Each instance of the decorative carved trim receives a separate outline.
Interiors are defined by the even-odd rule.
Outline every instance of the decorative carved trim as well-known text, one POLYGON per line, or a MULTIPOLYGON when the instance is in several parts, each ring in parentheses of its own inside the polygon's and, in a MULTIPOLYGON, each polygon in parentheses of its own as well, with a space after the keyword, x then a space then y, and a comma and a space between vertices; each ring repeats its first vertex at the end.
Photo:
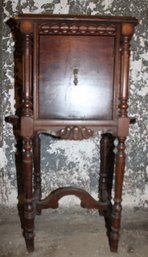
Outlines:
POLYGON ((87 139, 93 136, 94 135, 94 131, 90 130, 92 129, 88 129, 85 127, 66 127, 60 130, 56 133, 56 136, 62 138, 62 139, 77 140, 87 139))
POLYGON ((59 188, 56 190, 50 193, 46 198, 42 200, 37 203, 37 207, 38 211, 40 209, 54 208, 54 209, 58 208, 58 201, 63 197, 67 195, 74 195, 78 197, 81 201, 81 207, 91 209, 91 208, 96 209, 106 210, 107 208, 107 203, 102 203, 98 201, 95 200, 89 193, 84 190, 78 188, 70 187, 65 187, 63 188, 59 188))
POLYGON ((103 24, 93 25, 95 24, 89 24, 91 25, 85 24, 81 25, 76 23, 57 23, 53 22, 55 23, 44 23, 39 26, 39 30, 40 34, 56 34, 61 35, 59 34, 68 35, 115 35, 116 30, 116 26, 115 25, 103 24))

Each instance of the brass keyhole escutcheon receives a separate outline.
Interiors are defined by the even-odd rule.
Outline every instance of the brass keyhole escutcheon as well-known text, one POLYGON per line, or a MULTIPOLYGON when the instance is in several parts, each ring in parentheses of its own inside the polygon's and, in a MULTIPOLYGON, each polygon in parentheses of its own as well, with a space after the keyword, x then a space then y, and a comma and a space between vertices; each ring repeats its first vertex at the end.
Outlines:
POLYGON ((74 78, 73 82, 75 85, 76 87, 78 83, 78 68, 74 68, 73 72, 74 78))

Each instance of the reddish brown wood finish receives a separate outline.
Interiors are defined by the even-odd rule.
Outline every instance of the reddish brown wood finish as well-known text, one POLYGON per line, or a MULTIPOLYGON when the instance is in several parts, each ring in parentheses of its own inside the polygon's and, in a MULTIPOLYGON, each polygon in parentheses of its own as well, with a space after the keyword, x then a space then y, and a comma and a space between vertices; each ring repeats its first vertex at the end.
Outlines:
POLYGON ((24 215, 25 221, 24 234, 28 251, 33 251, 34 247, 34 213, 40 213, 42 208, 57 208, 59 199, 66 195, 73 194, 80 198, 83 207, 90 208, 96 208, 104 215, 110 243, 110 247, 112 251, 117 252, 121 217, 121 200, 125 161, 125 141, 128 134, 129 121, 127 109, 128 91, 128 80, 130 47, 129 42, 134 32, 134 28, 138 23, 136 19, 131 17, 92 16, 48 15, 22 15, 15 18, 18 28, 23 36, 23 79, 22 102, 21 129, 21 135, 23 139, 23 162, 25 193, 25 210, 24 215), (85 191, 81 189, 69 187, 56 190, 48 195, 45 199, 41 199, 40 151, 40 143, 39 134, 44 133, 63 139, 81 140, 94 136, 99 129, 103 134, 101 141, 101 160, 100 169, 99 192, 100 201, 95 200, 85 191), (113 208, 111 202, 112 181, 114 161, 113 142, 115 137, 118 138, 118 143, 115 167, 115 195, 113 208), (33 191, 32 176, 34 166, 34 193, 33 191))

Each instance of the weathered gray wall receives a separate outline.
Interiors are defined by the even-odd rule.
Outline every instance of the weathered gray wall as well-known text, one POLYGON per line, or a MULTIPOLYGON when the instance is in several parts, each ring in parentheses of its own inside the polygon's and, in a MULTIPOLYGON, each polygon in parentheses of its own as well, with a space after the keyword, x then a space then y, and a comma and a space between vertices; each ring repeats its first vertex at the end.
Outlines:
MULTIPOLYGON (((17 203, 15 165, 14 157, 15 147, 15 142, 11 125, 4 123, 4 115, 8 115, 15 112, 14 91, 14 83, 13 72, 14 68, 13 53, 14 45, 10 31, 5 22, 8 18, 17 14, 24 13, 77 13, 97 15, 97 14, 106 15, 118 15, 135 16, 139 19, 140 23, 136 30, 135 35, 131 43, 131 51, 130 88, 130 105, 129 112, 131 116, 136 117, 137 121, 136 125, 131 125, 130 132, 127 142, 127 156, 126 169, 124 187, 124 204, 140 205, 144 206, 148 204, 148 177, 147 154, 147 131, 148 123, 146 106, 148 73, 148 17, 148 0, 97 0, 93 0, 89 1, 85 0, 36 0, 20 0, 7 1, 3 1, 3 15, 4 21, 3 25, 2 58, 0 58, 2 62, 3 79, 2 79, 0 99, 1 99, 0 120, 2 128, 0 131, 0 202, 8 205, 17 203), (3 116, 3 122, 1 119, 3 116)), ((70 185, 77 185, 88 190, 92 195, 97 195, 97 184, 99 165, 98 159, 99 155, 99 134, 98 137, 89 140, 78 142, 57 141, 55 139, 43 137, 42 152, 42 179, 44 187, 44 194, 48 193, 50 189, 54 189, 59 186, 70 185)), ((65 203, 68 207, 69 202, 74 202, 74 198, 65 198, 65 203)))

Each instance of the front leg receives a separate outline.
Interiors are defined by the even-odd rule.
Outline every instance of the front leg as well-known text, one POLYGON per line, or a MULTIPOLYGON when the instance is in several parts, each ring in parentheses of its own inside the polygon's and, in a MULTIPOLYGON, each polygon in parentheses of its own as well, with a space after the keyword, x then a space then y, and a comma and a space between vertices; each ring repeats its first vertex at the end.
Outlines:
POLYGON ((102 134, 100 144, 100 168, 99 187, 99 200, 102 202, 110 202, 111 200, 112 183, 114 167, 114 137, 113 135, 109 133, 104 133, 106 134, 102 134))
MULTIPOLYGON (((34 170, 34 196, 35 204, 41 200, 41 179, 40 162, 40 137, 38 133, 35 133, 33 137, 33 154, 34 170)), ((36 214, 39 215, 41 214, 41 210, 38 210, 36 207, 36 214)))
POLYGON ((125 163, 125 139, 127 138, 123 137, 119 137, 118 139, 119 141, 117 149, 118 150, 116 158, 115 180, 115 197, 114 204, 112 212, 112 221, 111 228, 110 241, 110 245, 111 251, 116 252, 117 252, 118 248, 119 235, 121 219, 121 212, 122 208, 121 204, 122 190, 124 173, 125 163))
POLYGON ((34 250, 34 212, 33 203, 32 184, 32 138, 26 137, 27 138, 23 138, 23 161, 24 181, 24 190, 25 194, 24 211, 24 235, 26 243, 27 249, 30 253, 31 252, 34 250))

